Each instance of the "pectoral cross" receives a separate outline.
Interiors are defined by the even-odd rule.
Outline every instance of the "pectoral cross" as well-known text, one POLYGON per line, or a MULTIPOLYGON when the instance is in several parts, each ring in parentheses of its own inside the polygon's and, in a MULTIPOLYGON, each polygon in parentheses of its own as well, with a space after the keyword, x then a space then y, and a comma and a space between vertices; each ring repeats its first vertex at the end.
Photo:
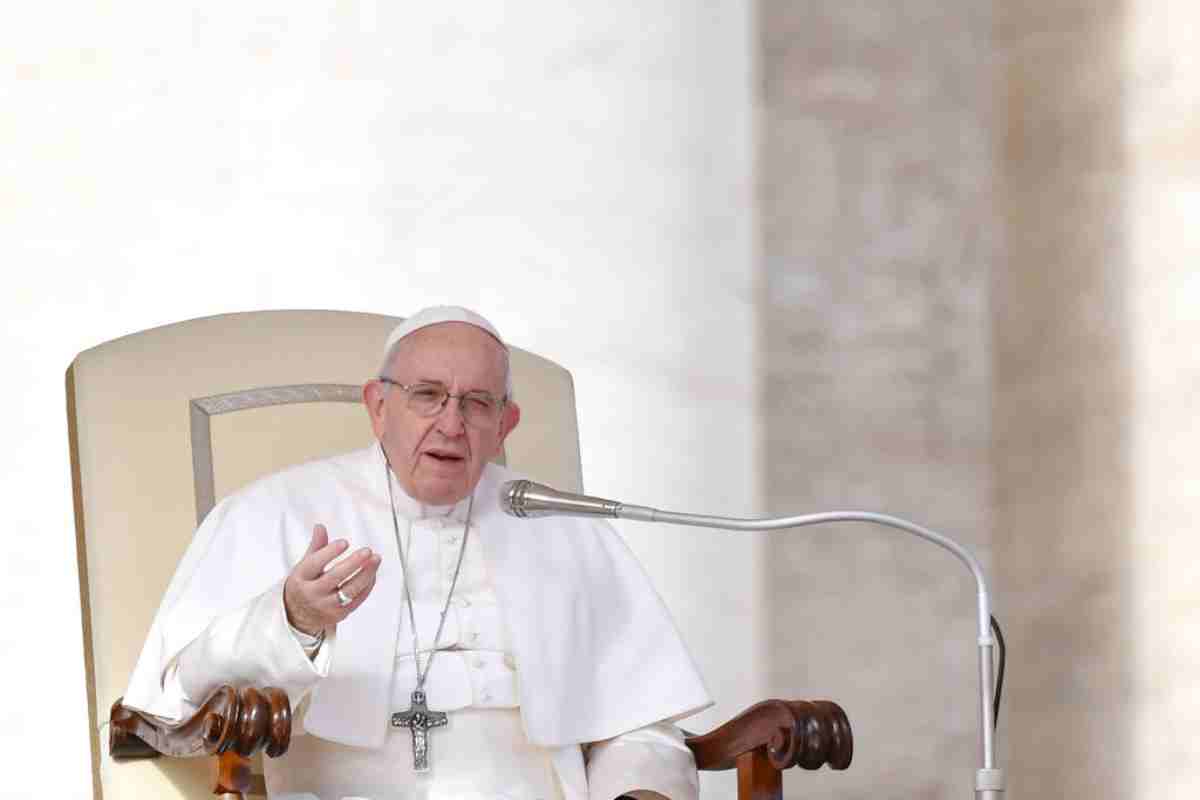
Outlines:
POLYGON ((447 716, 445 712, 431 711, 427 708, 425 692, 418 688, 411 694, 411 705, 409 710, 392 714, 391 726, 410 729, 412 734, 413 760, 413 772, 424 772, 429 770, 428 751, 428 729, 447 725, 447 716))

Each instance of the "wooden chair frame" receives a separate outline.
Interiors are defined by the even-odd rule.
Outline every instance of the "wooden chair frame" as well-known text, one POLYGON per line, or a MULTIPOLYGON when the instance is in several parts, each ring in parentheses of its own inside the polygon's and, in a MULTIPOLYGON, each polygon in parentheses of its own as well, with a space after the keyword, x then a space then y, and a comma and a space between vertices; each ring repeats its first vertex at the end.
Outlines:
MULTIPOLYGON (((214 794, 225 800, 244 800, 245 796, 266 795, 261 776, 252 775, 249 758, 261 749, 269 758, 286 754, 291 735, 291 708, 286 694, 278 689, 219 687, 193 716, 180 725, 168 727, 116 701, 110 713, 109 747, 113 760, 205 755, 218 757, 214 794)), ((853 759, 853 737, 849 721, 840 706, 828 701, 799 701, 769 700, 759 703, 709 733, 685 737, 700 770, 738 770, 738 800, 782 800, 782 771, 795 766, 812 771, 827 765, 836 770, 846 770, 853 759)))

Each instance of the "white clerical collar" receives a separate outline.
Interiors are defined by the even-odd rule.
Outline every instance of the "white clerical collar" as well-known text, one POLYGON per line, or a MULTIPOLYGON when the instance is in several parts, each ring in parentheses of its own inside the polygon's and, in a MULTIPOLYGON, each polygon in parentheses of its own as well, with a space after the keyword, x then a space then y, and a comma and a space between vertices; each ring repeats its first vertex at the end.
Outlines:
MULTIPOLYGON (((381 476, 385 469, 392 486, 392 494, 398 516, 411 520, 434 519, 442 518, 465 524, 469 500, 469 496, 452 505, 432 505, 423 503, 408 494, 387 465, 380 444, 377 442, 371 446, 375 453, 376 470, 381 476)), ((383 484, 382 489, 386 493, 388 488, 383 484)))

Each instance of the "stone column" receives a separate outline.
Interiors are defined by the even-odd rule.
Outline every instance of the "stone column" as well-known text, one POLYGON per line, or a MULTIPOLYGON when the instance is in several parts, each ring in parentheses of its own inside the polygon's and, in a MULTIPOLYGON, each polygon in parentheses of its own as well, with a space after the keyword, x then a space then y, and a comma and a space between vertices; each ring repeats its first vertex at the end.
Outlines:
MULTIPOLYGON (((992 197, 990 2, 873 2, 763 0, 759 4, 761 52, 760 177, 763 270, 764 450, 766 501, 773 514, 855 508, 893 512, 956 536, 987 560, 990 525, 988 277, 998 239, 992 197)), ((847 709, 856 732, 856 763, 848 773, 788 774, 789 796, 968 797, 977 760, 975 584, 953 556, 920 541, 883 528, 846 525, 775 534, 768 543, 768 680, 772 696, 836 698, 847 709)))
POLYGON ((997 38, 1003 53, 1007 262, 995 279, 996 556, 1012 624, 1011 768, 1013 797, 1191 798, 1200 790, 1195 732, 1200 721, 1200 648, 1194 519, 1200 507, 1195 478, 1200 444, 1200 360, 1196 355, 1200 285, 1196 281, 1198 189, 1197 32, 1200 15, 1194 4, 1156 0, 1121 2, 1008 3, 998 15, 997 38))
POLYGON ((1003 52, 1004 184, 1008 259, 994 280, 995 374, 996 553, 999 577, 1007 600, 1009 643, 1014 657, 1008 696, 1013 797, 1132 797, 1133 682, 1130 421, 1131 416, 1127 226, 1124 211, 1127 169, 1123 132, 1124 90, 1121 59, 1124 16, 1117 7, 1081 3, 1015 3, 997 16, 997 40, 1003 52))

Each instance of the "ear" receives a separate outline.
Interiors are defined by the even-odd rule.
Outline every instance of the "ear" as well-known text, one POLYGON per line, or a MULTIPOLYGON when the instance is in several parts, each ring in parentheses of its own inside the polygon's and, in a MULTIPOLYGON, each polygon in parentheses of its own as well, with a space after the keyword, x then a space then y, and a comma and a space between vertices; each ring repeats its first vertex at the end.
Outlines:
POLYGON ((499 440, 498 438, 497 449, 501 448, 508 435, 516 428, 519 423, 521 416, 520 406, 514 401, 509 401, 506 405, 501 418, 499 440))
POLYGON ((371 379, 364 384, 362 391, 363 403, 367 411, 376 438, 382 438, 385 428, 386 416, 384 410, 384 403, 386 395, 385 385, 377 379, 371 379))

